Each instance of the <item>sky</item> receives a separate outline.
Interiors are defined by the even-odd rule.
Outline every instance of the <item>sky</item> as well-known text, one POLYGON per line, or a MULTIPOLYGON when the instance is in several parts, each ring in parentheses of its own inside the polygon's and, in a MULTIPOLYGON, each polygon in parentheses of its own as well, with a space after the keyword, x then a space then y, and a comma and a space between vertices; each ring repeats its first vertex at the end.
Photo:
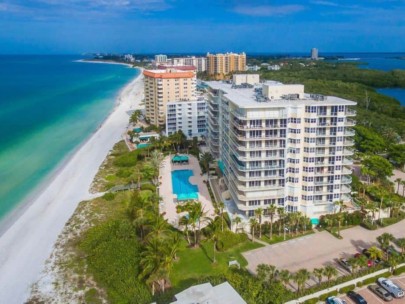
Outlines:
POLYGON ((92 52, 141 53, 189 53, 224 52, 228 51, 254 53, 308 52, 311 48, 316 47, 322 52, 405 52, 405 0, 289 0, 281 1, 249 0, 59 0, 0 0, 0 54, 75 54, 92 52))

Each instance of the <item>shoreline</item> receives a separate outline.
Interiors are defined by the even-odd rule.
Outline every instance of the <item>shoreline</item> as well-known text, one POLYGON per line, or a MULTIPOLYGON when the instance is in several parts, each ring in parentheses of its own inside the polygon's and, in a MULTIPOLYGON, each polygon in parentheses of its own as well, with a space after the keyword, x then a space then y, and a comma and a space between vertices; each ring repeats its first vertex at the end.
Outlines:
POLYGON ((93 131, 81 144, 65 157, 62 161, 28 197, 22 201, 16 209, 2 219, 0 226, 0 298, 7 303, 22 303, 28 298, 30 291, 30 285, 37 280, 51 252, 58 236, 80 202, 95 197, 90 192, 90 186, 103 161, 115 143, 121 139, 128 123, 129 116, 128 112, 139 108, 142 97, 142 70, 139 68, 140 73, 128 83, 117 93, 114 106, 98 128, 93 131))
POLYGON ((119 65, 123 65, 127 66, 131 68, 138 68, 136 67, 135 67, 131 64, 128 63, 118 62, 110 60, 105 60, 87 59, 80 59, 78 60, 74 60, 73 62, 85 63, 100 64, 108 64, 119 65))
POLYGON ((82 142, 63 158, 60 162, 54 169, 50 171, 44 179, 11 211, 2 218, 0 220, 0 238, 23 214, 47 188, 54 178, 56 178, 71 160, 74 156, 92 137, 104 124, 109 117, 115 110, 121 102, 121 95, 125 94, 125 90, 136 82, 138 78, 142 73, 142 69, 139 69, 139 75, 136 76, 127 83, 118 92, 114 98, 114 103, 112 109, 108 112, 106 117, 102 121, 99 126, 90 133, 82 142))

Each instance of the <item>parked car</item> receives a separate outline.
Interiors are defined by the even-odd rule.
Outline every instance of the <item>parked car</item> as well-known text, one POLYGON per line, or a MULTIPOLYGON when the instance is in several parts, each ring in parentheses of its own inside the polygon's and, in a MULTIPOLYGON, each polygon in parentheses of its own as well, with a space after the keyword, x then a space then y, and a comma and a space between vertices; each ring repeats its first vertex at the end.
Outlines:
POLYGON ((356 304, 367 304, 367 301, 359 294, 353 291, 349 291, 347 294, 349 298, 353 300, 356 304))
POLYGON ((343 258, 339 259, 339 262, 342 267, 351 273, 353 269, 351 265, 350 264, 347 259, 343 258))
POLYGON ((393 298, 389 292, 383 288, 377 285, 369 285, 368 288, 369 289, 379 297, 385 301, 392 301, 393 299, 393 298))
POLYGON ((400 298, 404 297, 404 293, 403 289, 393 282, 391 280, 383 278, 380 278, 377 280, 381 287, 382 287, 386 290, 396 298, 400 298))
MULTIPOLYGON (((370 254, 368 250, 366 249, 365 249, 361 252, 368 258, 370 258, 370 254)), ((374 260, 373 262, 374 264, 378 264, 382 261, 378 258, 374 260)))
POLYGON ((326 299, 326 303, 329 304, 346 304, 348 303, 344 300, 337 297, 331 296, 326 299))

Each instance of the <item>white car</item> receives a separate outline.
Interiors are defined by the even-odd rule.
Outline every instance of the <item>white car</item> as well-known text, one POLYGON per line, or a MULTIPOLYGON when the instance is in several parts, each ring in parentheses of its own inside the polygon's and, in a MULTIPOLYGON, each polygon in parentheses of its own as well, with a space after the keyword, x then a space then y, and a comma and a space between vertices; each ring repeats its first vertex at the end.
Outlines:
POLYGON ((404 297, 404 292, 402 288, 401 288, 390 280, 388 279, 383 278, 379 278, 378 281, 379 285, 389 292, 396 298, 400 298, 404 297))
POLYGON ((344 300, 337 297, 331 296, 326 299, 326 303, 329 304, 346 304, 348 303, 344 300))

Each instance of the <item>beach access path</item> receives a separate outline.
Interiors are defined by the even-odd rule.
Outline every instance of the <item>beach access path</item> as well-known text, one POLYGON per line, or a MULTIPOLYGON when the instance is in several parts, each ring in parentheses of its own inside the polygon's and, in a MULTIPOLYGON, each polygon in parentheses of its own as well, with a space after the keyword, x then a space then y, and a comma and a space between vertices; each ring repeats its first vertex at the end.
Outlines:
POLYGON ((29 206, 0 237, 0 303, 17 304, 25 303, 30 294, 31 285, 38 280, 46 260, 50 255, 58 236, 80 202, 94 197, 89 192, 90 186, 100 166, 116 142, 120 140, 126 129, 131 111, 140 107, 140 103, 143 97, 143 77, 141 72, 140 75, 125 87, 117 97, 117 103, 113 111, 98 130, 77 151, 58 172, 40 194, 31 202, 29 206))

